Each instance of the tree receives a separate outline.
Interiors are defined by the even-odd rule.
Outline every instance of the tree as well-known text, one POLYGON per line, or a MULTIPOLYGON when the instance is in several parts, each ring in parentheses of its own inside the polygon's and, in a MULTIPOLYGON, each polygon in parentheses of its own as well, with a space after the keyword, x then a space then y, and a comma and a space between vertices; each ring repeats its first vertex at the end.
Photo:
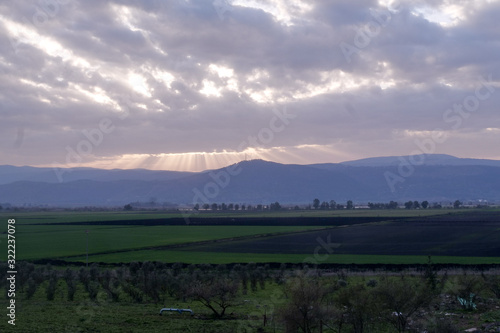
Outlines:
POLYGON ((124 206, 124 210, 127 211, 131 211, 133 208, 131 204, 127 204, 124 206))
POLYGON ((406 209, 412 209, 413 207, 413 201, 407 201, 409 202, 405 202, 404 205, 406 209))
POLYGON ((279 202, 274 202, 276 203, 271 203, 270 206, 270 210, 276 211, 281 209, 281 204, 280 206, 279 202))
POLYGON ((422 201, 421 205, 423 209, 427 209, 429 206, 429 202, 427 201, 422 201))
POLYGON ((198 203, 194 205, 193 209, 197 211, 199 210, 200 206, 198 203))
POLYGON ((228 278, 217 277, 213 279, 195 281, 188 290, 188 297, 192 298, 211 310, 216 318, 222 318, 225 314, 228 308, 236 305, 236 296, 238 289, 238 282, 228 278))
POLYGON ((428 285, 424 282, 420 280, 410 281, 403 277, 392 279, 385 277, 376 289, 376 294, 382 303, 383 313, 387 321, 395 327, 398 332, 405 332, 410 316, 420 309, 429 305, 434 295, 428 285))
POLYGON ((204 203, 206 204, 202 204, 204 205, 202 206, 204 210, 208 210, 210 207, 211 206, 207 203, 204 203))
POLYGON ((413 208, 415 209, 419 209, 420 207, 420 203, 418 201, 414 201, 413 204, 413 208))
POLYGON ((234 204, 232 203, 230 203, 227 208, 230 210, 233 210, 234 208, 234 204))
POLYGON ((214 202, 211 206, 211 210, 217 211, 216 210, 218 209, 218 205, 215 203, 214 202))
POLYGON ((335 200, 330 200, 330 209, 336 209, 337 204, 335 200))
POLYGON ((313 201, 313 205, 314 209, 318 209, 320 205, 320 200, 317 198, 316 197, 313 201))
POLYGON ((288 301, 278 312, 280 318, 285 323, 287 332, 295 331, 299 328, 301 332, 308 333, 315 331, 315 328, 321 325, 321 320, 327 318, 326 310, 323 304, 322 304, 327 293, 326 289, 321 284, 319 279, 301 275, 291 280, 285 287, 285 294, 288 301))
POLYGON ((368 331, 367 326, 373 321, 377 308, 377 304, 375 304, 373 294, 373 288, 368 289, 364 284, 357 284, 353 285, 349 285, 340 289, 337 295, 337 305, 343 313, 342 317, 345 318, 345 322, 351 325, 353 329, 352 331, 356 333, 360 333, 368 331))
POLYGON ((234 206, 234 210, 238 211, 240 207, 239 204, 235 204, 234 206))
POLYGON ((458 200, 457 200, 453 203, 453 207, 456 209, 460 208, 462 204, 463 203, 458 200))
POLYGON ((353 201, 352 200, 348 200, 346 205, 346 209, 351 210, 349 209, 354 209, 353 201))
POLYGON ((394 201, 390 201, 388 205, 388 209, 397 209, 398 207, 398 203, 394 201))

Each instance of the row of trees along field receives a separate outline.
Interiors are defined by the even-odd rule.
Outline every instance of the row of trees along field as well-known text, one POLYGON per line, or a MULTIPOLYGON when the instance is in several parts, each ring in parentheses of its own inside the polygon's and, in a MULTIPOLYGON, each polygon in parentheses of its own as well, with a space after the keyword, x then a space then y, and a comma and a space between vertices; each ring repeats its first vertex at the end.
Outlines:
POLYGON ((216 203, 199 205, 199 204, 194 205, 193 209, 197 210, 204 209, 202 210, 222 211, 233 210, 237 211, 239 210, 246 211, 244 210, 251 211, 276 210, 280 210, 282 207, 278 201, 269 205, 256 204, 256 205, 247 204, 249 205, 241 204, 235 204, 231 203, 227 204, 223 203, 219 204, 216 203))
MULTIPOLYGON (((235 204, 231 203, 227 204, 223 203, 219 204, 215 203, 209 204, 206 203, 202 205, 196 203, 193 208, 196 210, 229 211, 236 211, 240 210, 245 211, 260 211, 269 210, 273 211, 280 210, 284 207, 278 202, 274 202, 269 205, 265 205, 259 204, 255 205, 235 204)), ((304 209, 325 210, 340 210, 345 209, 350 210, 356 208, 352 200, 348 200, 345 204, 338 203, 334 200, 326 201, 321 201, 317 198, 315 198, 312 203, 303 207, 296 205, 292 208, 296 210, 304 209)), ((437 209, 443 208, 441 204, 435 203, 431 205, 427 200, 421 202, 415 201, 408 201, 403 204, 406 209, 426 209, 430 208, 437 209)), ((366 205, 371 209, 398 209, 400 206, 399 202, 391 201, 388 203, 374 203, 370 202, 366 205)), ((453 204, 453 208, 459 208, 463 205, 461 201, 457 200, 453 204)), ((132 210, 132 205, 125 205, 124 210, 132 210)))
MULTIPOLYGON (((98 305, 103 302, 171 304, 176 300, 192 303, 193 308, 206 308, 205 314, 194 318, 203 319, 211 315, 214 319, 231 318, 248 318, 248 313, 241 306, 259 290, 269 288, 274 296, 272 300, 264 300, 268 306, 263 314, 265 326, 268 314, 270 323, 287 332, 321 332, 323 328, 337 332, 363 332, 380 331, 380 327, 394 327, 388 331, 402 332, 408 329, 411 321, 415 326, 418 317, 424 313, 429 314, 438 311, 475 311, 475 301, 496 298, 494 305, 500 304, 500 279, 499 275, 479 274, 438 275, 429 260, 427 267, 422 269, 422 274, 410 275, 401 274, 392 276, 384 275, 372 276, 368 279, 359 275, 348 277, 343 269, 323 277, 321 271, 305 267, 301 269, 289 269, 283 264, 276 269, 251 263, 245 265, 237 264, 230 267, 223 265, 188 265, 179 264, 169 265, 157 262, 136 262, 116 268, 99 268, 95 263, 90 267, 55 269, 49 265, 41 266, 19 261, 16 283, 18 298, 28 300, 41 293, 49 301, 63 301, 74 302, 77 294, 79 300, 85 297, 98 305), (464 304, 456 303, 457 297, 468 301, 464 304), (451 303, 444 305, 443 299, 452 299, 451 303)), ((0 288, 8 289, 6 276, 7 268, 5 263, 0 263, 0 270, 4 275, 0 280, 0 288)), ((436 328, 427 332, 445 332, 436 328)))
MULTIPOLYGON (((216 203, 199 205, 199 204, 194 205, 194 210, 201 210, 199 209, 216 211, 217 210, 221 211, 234 210, 260 211, 269 210, 273 211, 280 210, 284 207, 278 202, 275 202, 268 205, 258 204, 254 205, 248 204, 250 205, 241 204, 243 205, 235 204, 227 204, 223 203, 219 204, 216 203)), ((326 210, 333 209, 354 209, 354 205, 352 200, 348 200, 346 204, 340 204, 333 200, 329 202, 320 202, 319 199, 314 199, 313 203, 302 207, 296 205, 292 208, 298 210, 303 209, 308 210, 313 209, 317 210, 318 209, 326 210)))

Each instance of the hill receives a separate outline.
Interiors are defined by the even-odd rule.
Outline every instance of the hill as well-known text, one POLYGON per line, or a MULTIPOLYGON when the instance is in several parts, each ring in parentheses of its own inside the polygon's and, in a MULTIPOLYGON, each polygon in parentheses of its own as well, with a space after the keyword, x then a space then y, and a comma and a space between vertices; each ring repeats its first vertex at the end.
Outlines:
POLYGON ((406 169, 401 167, 401 159, 396 157, 400 164, 395 164, 394 158, 371 159, 338 164, 288 165, 259 160, 245 161, 221 169, 195 173, 179 173, 167 171, 76 169, 66 173, 68 177, 61 183, 48 180, 50 169, 4 166, 0 167, 0 201, 18 205, 84 206, 88 205, 111 206, 140 201, 147 202, 154 200, 160 203, 166 202, 185 205, 212 203, 268 204, 277 201, 283 204, 309 203, 316 197, 326 201, 334 200, 344 203, 349 199, 359 203, 417 200, 427 200, 431 202, 452 201, 458 199, 464 201, 475 200, 500 201, 500 166, 494 166, 498 161, 460 159, 451 157, 426 155, 423 165, 407 165, 406 169))

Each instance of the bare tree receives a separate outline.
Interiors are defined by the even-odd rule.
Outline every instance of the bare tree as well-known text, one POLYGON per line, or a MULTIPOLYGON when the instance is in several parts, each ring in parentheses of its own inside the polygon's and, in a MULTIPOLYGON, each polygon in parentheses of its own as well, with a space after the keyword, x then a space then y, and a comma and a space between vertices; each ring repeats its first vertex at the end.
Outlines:
POLYGON ((372 323, 376 310, 377 306, 374 301, 373 288, 368 289, 364 284, 358 284, 356 285, 348 285, 340 289, 337 295, 337 307, 342 313, 342 317, 345 322, 346 323, 351 325, 354 333, 361 333, 366 331, 368 326, 372 323))
POLYGON ((215 279, 199 280, 194 282, 190 288, 189 288, 187 296, 199 302, 211 310, 216 318, 222 318, 225 314, 228 308, 236 305, 236 296, 238 289, 238 282, 227 278, 217 278, 215 279))
POLYGON ((420 280, 411 281, 403 276, 392 280, 387 277, 383 278, 376 290, 376 295, 379 299, 384 310, 382 311, 387 321, 395 327, 398 332, 405 332, 409 318, 418 310, 429 305, 435 295, 429 285, 420 280))
POLYGON ((279 310, 278 315, 285 324, 286 328, 286 332, 293 332, 298 329, 305 333, 309 333, 321 325, 321 321, 327 317, 325 308, 323 302, 327 292, 326 288, 320 283, 319 279, 301 275, 289 281, 285 287, 285 294, 289 301, 279 310))

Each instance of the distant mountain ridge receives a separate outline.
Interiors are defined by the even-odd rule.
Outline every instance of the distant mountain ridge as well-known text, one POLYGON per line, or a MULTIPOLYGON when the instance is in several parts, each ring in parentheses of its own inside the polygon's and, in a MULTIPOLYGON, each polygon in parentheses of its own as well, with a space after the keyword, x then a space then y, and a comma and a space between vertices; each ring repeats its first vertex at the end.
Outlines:
POLYGON ((66 168, 62 169, 24 166, 20 167, 7 165, 0 165, 0 184, 6 184, 18 181, 30 181, 56 183, 83 180, 108 181, 123 180, 139 180, 148 181, 157 180, 161 181, 179 178, 193 174, 192 172, 164 171, 141 169, 114 169, 76 168, 66 168))
POLYGON ((472 165, 495 166, 500 167, 500 161, 498 160, 463 158, 459 158, 451 155, 441 154, 419 154, 421 155, 405 156, 397 156, 379 157, 367 158, 358 160, 343 162, 340 164, 352 166, 369 166, 373 167, 396 166, 400 164, 402 159, 418 161, 419 164, 426 165, 472 165))
POLYGON ((463 159, 447 155, 421 155, 412 157, 414 161, 422 161, 421 165, 414 165, 411 174, 402 173, 400 166, 401 161, 409 162, 409 157, 390 157, 372 158, 348 162, 304 165, 282 164, 260 160, 243 161, 228 167, 204 172, 178 172, 137 169, 131 170, 106 170, 82 168, 68 170, 63 176, 64 182, 58 182, 53 169, 47 168, 0 166, 0 202, 18 205, 83 206, 115 206, 135 202, 148 202, 152 200, 190 206, 195 204, 212 203, 267 204, 277 201, 283 204, 299 204, 310 203, 315 198, 325 201, 334 200, 341 203, 351 200, 359 203, 416 200, 440 201, 469 200, 484 200, 500 202, 500 161, 463 159), (391 186, 390 180, 396 179, 391 186))

